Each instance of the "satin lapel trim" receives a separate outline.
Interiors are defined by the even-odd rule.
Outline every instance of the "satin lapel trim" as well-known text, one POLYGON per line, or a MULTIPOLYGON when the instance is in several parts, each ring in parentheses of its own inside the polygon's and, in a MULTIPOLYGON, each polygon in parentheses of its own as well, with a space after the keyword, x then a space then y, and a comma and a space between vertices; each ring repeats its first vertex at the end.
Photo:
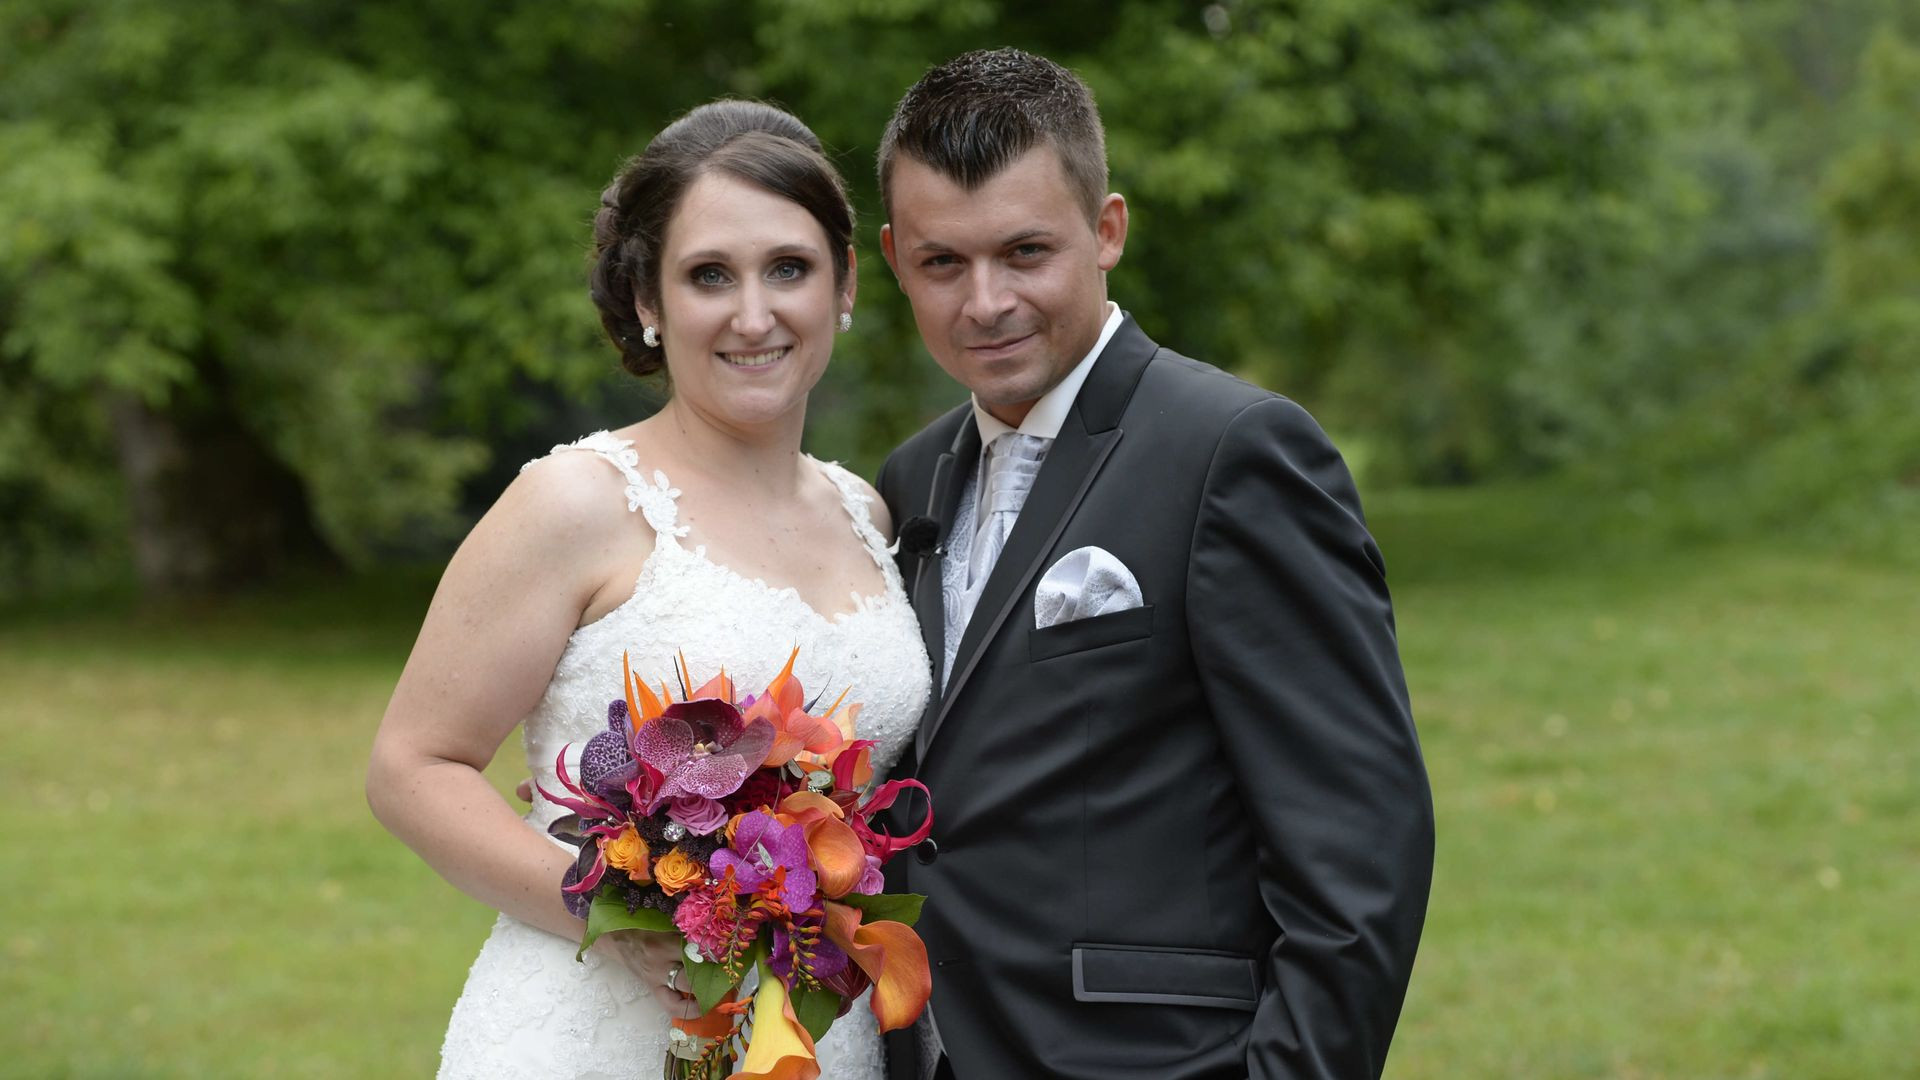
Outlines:
POLYGON ((1051 448, 962 637, 955 657, 955 669, 931 723, 923 721, 917 737, 918 760, 926 760, 927 750, 976 665, 984 643, 997 634, 1077 508, 1123 433, 1117 427, 1094 435, 1068 433, 1079 425, 1075 416, 1051 448))
MULTIPOLYGON (((944 562, 951 539, 962 484, 970 474, 970 468, 962 465, 977 460, 979 453, 978 427, 969 411, 964 416, 948 450, 937 459, 925 514, 938 523, 937 556, 919 558, 910 598, 919 621, 924 645, 931 662, 931 674, 937 688, 944 656, 945 613, 944 608, 944 562)), ((924 730, 941 704, 938 694, 931 696, 921 719, 920 730, 924 730)))
MULTIPOLYGON (((918 616, 924 644, 928 654, 933 660, 936 680, 943 652, 944 600, 942 555, 918 557, 910 599, 918 616)), ((941 523, 937 551, 943 552, 951 525, 951 513, 947 506, 958 459, 953 452, 941 454, 936 463, 926 515, 941 523)))

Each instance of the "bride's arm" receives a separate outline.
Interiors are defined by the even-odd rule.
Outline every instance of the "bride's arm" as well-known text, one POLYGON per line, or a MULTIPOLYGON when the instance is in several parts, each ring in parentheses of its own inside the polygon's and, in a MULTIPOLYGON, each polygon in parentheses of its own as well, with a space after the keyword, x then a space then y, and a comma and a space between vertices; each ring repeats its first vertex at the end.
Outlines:
POLYGON ((463 543, 446 569, 374 741, 365 789, 375 817, 453 885, 485 904, 561 936, 578 938, 583 924, 565 910, 557 887, 571 855, 526 825, 481 774, 503 741, 541 698, 571 632, 613 575, 644 554, 650 536, 619 498, 617 476, 592 454, 550 457, 516 479, 463 543))
MULTIPOLYGON (((365 788, 374 816, 452 884, 485 904, 565 938, 578 939, 585 929, 560 900, 559 881, 573 857, 523 822, 481 774, 500 745, 542 696, 566 643, 586 612, 622 600, 632 589, 632 569, 648 554, 651 537, 637 516, 627 513, 612 472, 587 453, 549 458, 519 476, 463 543, 446 570, 375 738, 365 788)), ((634 972, 669 1016, 692 1018, 700 1013, 692 998, 665 985, 680 952, 674 935, 625 931, 601 936, 593 951, 634 972)))

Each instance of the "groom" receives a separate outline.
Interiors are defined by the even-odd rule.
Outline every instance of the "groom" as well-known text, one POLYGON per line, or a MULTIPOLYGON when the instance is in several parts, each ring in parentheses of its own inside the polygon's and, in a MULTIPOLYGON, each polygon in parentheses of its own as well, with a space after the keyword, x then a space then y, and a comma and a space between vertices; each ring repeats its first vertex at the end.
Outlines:
POLYGON ((919 928, 935 970, 931 1015, 888 1047, 894 1079, 1040 1077, 1109 1078, 1370 1077, 1379 1075, 1405 992, 1426 907, 1433 850, 1430 795, 1403 684, 1383 567, 1341 457, 1298 405, 1160 346, 1106 297, 1105 274, 1120 261, 1129 224, 1125 200, 1108 192, 1103 129, 1089 91, 1073 74, 1042 58, 1006 49, 966 54, 931 71, 901 99, 879 149, 884 249, 934 360, 973 395, 890 455, 877 484, 904 538, 900 558, 934 667, 935 694, 903 767, 936 793, 933 838, 893 864, 903 888, 929 896, 919 928))

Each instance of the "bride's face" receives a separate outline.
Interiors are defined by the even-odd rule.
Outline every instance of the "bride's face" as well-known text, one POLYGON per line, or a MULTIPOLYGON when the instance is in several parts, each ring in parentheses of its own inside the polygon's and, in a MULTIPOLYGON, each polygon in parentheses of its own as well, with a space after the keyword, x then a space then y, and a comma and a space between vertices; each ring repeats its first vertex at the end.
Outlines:
POLYGON ((825 230, 804 207, 751 184, 722 174, 707 173, 692 182, 669 220, 660 265, 660 311, 636 305, 644 322, 658 326, 676 400, 729 427, 752 427, 803 416, 807 396, 826 368, 840 314, 851 311, 854 289, 851 259, 844 288, 835 288, 833 260, 825 230))

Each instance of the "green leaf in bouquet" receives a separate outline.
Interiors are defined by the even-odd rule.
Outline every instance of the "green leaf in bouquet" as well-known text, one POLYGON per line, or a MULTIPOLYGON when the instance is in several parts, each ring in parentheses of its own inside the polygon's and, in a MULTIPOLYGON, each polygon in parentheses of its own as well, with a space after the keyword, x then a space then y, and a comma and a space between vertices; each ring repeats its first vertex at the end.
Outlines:
POLYGON ((703 1015, 709 1012, 716 1006, 729 990, 738 985, 740 981, 731 976, 722 964, 702 960, 686 962, 685 968, 698 1003, 703 1015))
POLYGON ((629 913, 624 900, 603 890, 595 895, 589 910, 586 930, 575 960, 582 959, 586 950, 603 934, 621 930, 640 930, 678 933, 667 913, 651 908, 641 908, 629 913))
POLYGON ((864 913, 863 922, 891 921, 913 926, 918 919, 926 897, 918 894, 848 894, 839 901, 860 910, 864 913))
POLYGON ((841 995, 830 990, 795 987, 790 990, 790 999, 793 1005, 796 1018, 816 1042, 822 1038, 839 1015, 843 1000, 841 995))

